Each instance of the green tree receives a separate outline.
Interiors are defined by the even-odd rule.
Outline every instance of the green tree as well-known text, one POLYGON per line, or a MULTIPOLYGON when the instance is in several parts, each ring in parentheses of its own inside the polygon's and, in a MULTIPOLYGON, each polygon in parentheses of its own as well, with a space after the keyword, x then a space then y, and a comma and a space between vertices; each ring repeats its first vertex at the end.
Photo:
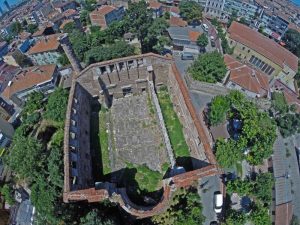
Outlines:
POLYGON ((164 14, 164 18, 167 20, 169 20, 171 16, 170 13, 171 12, 166 11, 164 14))
MULTIPOLYGON (((237 20, 237 15, 238 17, 237 12, 236 10, 233 10, 231 13, 230 17, 227 24, 227 27, 230 27, 232 23, 232 22, 237 20)), ((216 25, 217 24, 213 25, 216 26, 216 25)))
POLYGON ((283 40, 286 44, 286 48, 297 56, 300 57, 300 33, 297 31, 293 29, 289 29, 285 34, 283 38, 283 40))
POLYGON ((262 173, 258 175, 257 175, 254 186, 253 191, 253 195, 257 197, 262 203, 266 204, 270 204, 272 200, 272 189, 274 185, 274 181, 273 176, 271 173, 262 173))
POLYGON ((41 143, 34 138, 30 137, 25 137, 17 136, 13 138, 13 143, 9 151, 9 155, 5 159, 5 161, 13 171, 17 173, 21 178, 30 178, 30 180, 34 179, 38 175, 42 168, 45 158, 43 153, 44 149, 41 143))
POLYGON ((208 44, 208 39, 207 35, 203 33, 203 34, 198 37, 197 41, 197 45, 203 48, 205 48, 208 44))
POLYGON ((66 54, 64 52, 58 59, 58 63, 63 66, 69 65, 70 63, 70 62, 66 54))
POLYGON ((300 225, 300 221, 297 216, 293 215, 292 220, 290 224, 291 225, 300 225))
POLYGON ((191 188, 187 190, 183 189, 178 190, 171 202, 169 209, 165 212, 159 215, 153 216, 152 220, 155 224, 172 225, 194 225, 203 224, 205 218, 202 214, 202 207, 201 203, 200 198, 196 190, 191 188))
POLYGON ((72 33, 74 29, 75 30, 76 29, 76 25, 75 22, 70 22, 66 24, 65 24, 63 28, 63 31, 66 33, 72 33))
POLYGON ((94 62, 99 62, 116 58, 118 58, 133 55, 134 53, 134 47, 130 45, 123 41, 119 41, 114 44, 103 47, 101 46, 95 47, 86 52, 85 56, 85 60, 87 64, 96 63, 94 62))
POLYGON ((83 60, 85 52, 89 50, 90 46, 89 45, 88 40, 85 34, 85 33, 82 32, 78 30, 74 30, 70 35, 69 38, 75 53, 78 59, 81 61, 83 60))
POLYGON ((228 99, 229 98, 225 98, 222 96, 217 96, 213 98, 209 109, 209 113, 208 115, 210 124, 214 126, 215 125, 217 125, 225 121, 226 119, 226 115, 230 108, 230 103, 228 99))
POLYGON ((229 225, 244 225, 246 221, 246 215, 242 212, 231 209, 229 209, 226 213, 226 223, 224 224, 229 225))
POLYGON ((145 42, 145 40, 147 36, 149 27, 150 27, 153 21, 152 14, 152 12, 148 7, 147 3, 143 0, 136 3, 129 3, 128 8, 128 9, 124 18, 124 25, 127 29, 126 32, 130 31, 131 32, 137 34, 137 38, 140 40, 142 48, 142 52, 146 52, 149 51, 149 47, 145 42))
POLYGON ((215 51, 216 52, 202 54, 196 59, 192 65, 188 70, 188 71, 195 80, 211 83, 222 82, 222 80, 225 76, 227 70, 223 58, 221 54, 215 51))
POLYGON ((24 108, 23 107, 22 115, 26 117, 27 115, 31 114, 36 111, 42 108, 44 95, 40 92, 32 92, 27 98, 24 108))
POLYGON ((180 2, 179 7, 181 17, 189 23, 195 22, 199 22, 202 18, 202 12, 203 10, 201 6, 197 3, 193 1, 187 1, 185 0, 180 2))
POLYGON ((35 24, 29 24, 27 27, 27 31, 32 34, 36 32, 38 30, 38 26, 35 24))
POLYGON ((275 110, 275 111, 280 113, 281 114, 287 113, 289 110, 289 108, 284 95, 282 92, 273 92, 272 95, 272 102, 271 100, 272 106, 275 110))
POLYGON ((115 223, 111 220, 104 220, 104 219, 100 217, 99 212, 98 210, 92 210, 91 212, 87 213, 88 214, 84 217, 80 219, 80 225, 114 225, 115 223))
POLYGON ((266 207, 264 207, 260 204, 255 204, 249 218, 255 225, 270 225, 271 223, 271 221, 270 216, 268 212, 268 208, 266 207))
POLYGON ((242 180, 239 178, 236 179, 232 181, 229 181, 226 185, 226 189, 228 192, 229 193, 236 193, 240 196, 250 195, 253 191, 253 182, 252 182, 249 180, 248 179, 242 180))
POLYGON ((221 167, 226 168, 231 168, 236 162, 241 160, 242 158, 242 154, 240 150, 238 149, 234 140, 230 139, 227 142, 223 139, 219 139, 218 141, 217 139, 215 150, 216 148, 216 156, 217 160, 221 167))
POLYGON ((17 50, 18 51, 16 51, 13 53, 15 58, 15 60, 20 67, 26 67, 33 66, 33 64, 30 59, 29 57, 17 50))
POLYGON ((86 25, 90 24, 90 19, 89 14, 90 12, 84 9, 85 10, 81 10, 80 13, 80 21, 83 26, 88 26, 86 25))
POLYGON ((5 183, 1 189, 0 188, 0 192, 4 197, 5 201, 11 206, 14 205, 15 201, 14 198, 14 194, 12 193, 14 193, 13 189, 10 185, 6 184, 5 183))
POLYGON ((60 88, 58 88, 49 96, 48 101, 46 107, 46 112, 45 110, 44 117, 47 119, 52 120, 58 122, 63 122, 65 118, 66 111, 66 107, 68 102, 68 91, 64 89, 60 88))
POLYGON ((17 21, 18 22, 13 22, 11 26, 11 31, 15 36, 22 32, 23 30, 21 23, 17 21))

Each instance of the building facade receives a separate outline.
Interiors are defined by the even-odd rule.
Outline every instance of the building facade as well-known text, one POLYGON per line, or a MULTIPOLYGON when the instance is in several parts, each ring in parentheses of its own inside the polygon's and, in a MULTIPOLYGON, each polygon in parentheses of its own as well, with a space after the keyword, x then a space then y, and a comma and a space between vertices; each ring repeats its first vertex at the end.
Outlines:
POLYGON ((217 18, 223 20, 227 18, 227 16, 225 12, 224 13, 225 0, 207 0, 205 6, 204 12, 206 16, 217 18))
POLYGON ((7 46, 9 46, 7 42, 3 41, 4 42, 0 42, 0 59, 5 55, 8 53, 9 47, 7 46))
POLYGON ((234 55, 242 61, 249 63, 265 74, 269 75, 270 79, 275 77, 285 82, 291 82, 298 70, 298 57, 293 54, 275 42, 266 37, 258 32, 253 30, 246 26, 236 22, 233 22, 228 31, 228 40, 229 46, 234 49, 234 55))
POLYGON ((62 55, 63 51, 58 40, 56 39, 60 36, 58 35, 49 35, 38 41, 37 41, 35 45, 30 48, 27 54, 35 65, 39 65, 56 64, 59 66, 61 66, 58 62, 59 57, 62 55))
POLYGON ((224 9, 229 15, 230 16, 232 12, 234 12, 235 11, 239 17, 241 17, 245 18, 248 22, 252 21, 258 12, 259 8, 258 5, 256 5, 254 1, 248 0, 250 1, 240 0, 226 0, 225 4, 224 9))
POLYGON ((89 14, 92 25, 96 26, 100 26, 103 29, 107 28, 112 22, 116 21, 120 21, 123 17, 125 13, 125 11, 123 6, 119 7, 110 6, 106 5, 104 5, 99 8, 96 9, 89 14))

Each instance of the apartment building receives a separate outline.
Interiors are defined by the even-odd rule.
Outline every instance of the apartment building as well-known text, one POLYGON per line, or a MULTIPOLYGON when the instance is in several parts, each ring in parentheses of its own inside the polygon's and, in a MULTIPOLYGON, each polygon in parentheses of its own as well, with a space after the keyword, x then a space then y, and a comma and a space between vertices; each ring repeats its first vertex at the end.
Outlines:
POLYGON ((211 17, 217 18, 223 20, 227 18, 227 16, 224 10, 225 2, 225 0, 207 0, 205 6, 204 12, 206 16, 211 17))
POLYGON ((239 17, 243 17, 244 18, 250 23, 257 14, 259 10, 259 6, 252 0, 226 0, 225 4, 224 9, 230 16, 232 12, 235 11, 239 17))
POLYGON ((279 79, 285 83, 290 82, 298 71, 298 57, 293 54, 275 42, 256 31, 242 24, 235 22, 234 21, 228 30, 228 40, 230 47, 234 48, 234 55, 242 61, 246 62, 257 68, 257 69, 266 74, 269 75, 270 79, 275 77, 279 79))
POLYGON ((59 66, 61 65, 58 62, 59 57, 62 55, 63 51, 59 42, 57 39, 60 36, 58 34, 46 36, 41 39, 35 43, 35 45, 30 48, 27 54, 35 65, 39 65, 56 64, 59 66))
POLYGON ((89 14, 92 25, 99 26, 103 29, 107 28, 112 22, 116 21, 120 21, 123 17, 125 13, 124 7, 123 6, 119 7, 117 7, 106 5, 102 5, 101 7, 96 9, 89 14))
POLYGON ((17 105, 21 106, 25 101, 30 93, 36 91, 40 91, 47 94, 53 91, 57 83, 58 75, 58 70, 57 65, 50 65, 36 66, 24 69, 23 71, 14 77, 12 81, 10 81, 8 85, 3 92, 2 95, 5 99, 13 101, 17 105))

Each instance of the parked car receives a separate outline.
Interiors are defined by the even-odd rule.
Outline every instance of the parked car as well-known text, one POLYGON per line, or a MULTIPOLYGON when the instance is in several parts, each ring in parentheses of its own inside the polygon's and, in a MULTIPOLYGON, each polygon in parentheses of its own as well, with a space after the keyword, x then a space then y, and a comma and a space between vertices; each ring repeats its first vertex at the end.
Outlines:
POLYGON ((211 40, 211 46, 213 47, 217 46, 215 44, 215 41, 213 40, 211 40))
POLYGON ((214 209, 216 213, 220 213, 222 212, 223 202, 223 196, 220 191, 218 191, 214 193, 214 209))
POLYGON ((187 52, 183 52, 181 55, 181 59, 184 60, 194 60, 194 55, 191 53, 187 52))
POLYGON ((208 25, 204 23, 202 25, 203 30, 207 32, 208 32, 208 25))
POLYGON ((159 53, 162 55, 169 55, 167 54, 172 55, 173 54, 171 50, 169 49, 164 49, 159 53))

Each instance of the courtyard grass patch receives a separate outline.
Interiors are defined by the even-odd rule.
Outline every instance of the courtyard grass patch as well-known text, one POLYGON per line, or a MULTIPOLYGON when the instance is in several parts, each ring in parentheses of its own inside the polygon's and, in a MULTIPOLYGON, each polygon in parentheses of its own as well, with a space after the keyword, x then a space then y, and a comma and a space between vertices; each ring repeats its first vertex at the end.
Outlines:
POLYGON ((160 89, 158 93, 158 98, 159 102, 162 112, 166 128, 167 128, 168 133, 173 150, 176 158, 183 157, 188 157, 190 156, 189 151, 189 149, 186 143, 183 132, 183 127, 179 120, 179 119, 173 107, 173 103, 172 103, 168 92, 167 89, 160 89))
POLYGON ((111 173, 110 161, 109 154, 109 150, 108 135, 106 123, 107 111, 102 107, 99 113, 99 131, 98 136, 100 144, 102 160, 103 172, 104 175, 111 173))
POLYGON ((130 186, 137 186, 141 191, 152 192, 157 191, 161 183, 163 176, 160 172, 151 170, 147 166, 143 165, 135 165, 131 163, 127 163, 127 172, 125 172, 124 177, 130 186))

